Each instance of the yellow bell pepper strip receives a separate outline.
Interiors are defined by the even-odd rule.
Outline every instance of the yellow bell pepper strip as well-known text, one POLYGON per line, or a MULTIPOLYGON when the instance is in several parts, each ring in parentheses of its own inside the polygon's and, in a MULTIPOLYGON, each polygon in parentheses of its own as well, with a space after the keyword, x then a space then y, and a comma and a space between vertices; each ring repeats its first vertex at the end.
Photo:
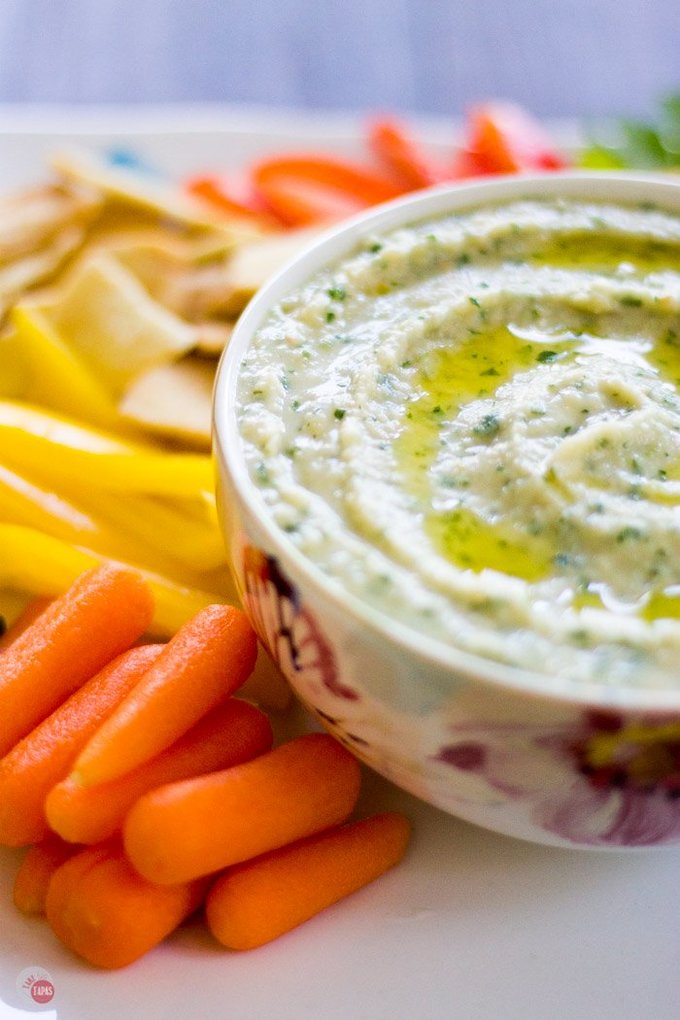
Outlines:
POLYGON ((112 396, 64 343, 37 308, 27 303, 20 303, 12 309, 10 317, 17 334, 25 379, 25 389, 21 396, 28 401, 72 415, 95 425, 114 428, 120 427, 120 419, 112 396))
POLYGON ((201 587, 205 586, 205 573, 215 570, 224 563, 224 548, 218 532, 210 523, 207 512, 202 523, 188 515, 163 506, 158 511, 151 500, 133 501, 112 500, 110 496, 100 502, 114 511, 108 515, 92 512, 97 501, 89 498, 93 492, 84 486, 82 490, 84 499, 74 503, 39 485, 34 480, 18 474, 0 464, 0 522, 25 525, 78 546, 86 546, 98 555, 126 561, 141 568, 150 570, 184 584, 201 587), (192 549, 196 554, 196 563, 191 558, 192 549), (124 512, 116 516, 117 508, 124 512))
MULTIPOLYGON (((0 523, 0 587, 42 596, 54 597, 62 592, 82 573, 106 559, 85 548, 79 547, 26 526, 0 523)), ((225 600, 215 594, 180 585, 151 571, 140 570, 150 585, 154 595, 156 606, 151 631, 154 636, 169 637, 204 606, 225 600)), ((131 566, 118 560, 122 565, 131 566)))
POLYGON ((121 499, 112 499, 108 494, 91 490, 83 492, 82 499, 77 501, 98 520, 107 524, 112 532, 134 537, 138 542, 159 554, 183 566, 184 570, 203 572, 216 569, 225 562, 225 547, 218 528, 214 524, 205 505, 203 514, 199 514, 181 506, 160 499, 131 496, 121 499))
POLYGON ((46 477, 53 477, 63 492, 64 487, 81 491, 84 484, 96 486, 106 491, 129 494, 140 493, 166 497, 199 498, 213 489, 213 464, 207 454, 165 452, 161 448, 125 440, 111 433, 91 428, 75 420, 32 405, 8 400, 0 400, 0 460, 21 470, 37 471, 46 477))
POLYGON ((21 344, 15 329, 11 328, 0 337, 0 399, 20 399, 26 391, 28 375, 21 344))
POLYGON ((87 515, 52 491, 47 491, 29 480, 0 464, 0 521, 21 524, 47 531, 60 537, 92 543, 97 541, 99 529, 96 523, 87 515))
MULTIPOLYGON (((10 589, 0 587, 0 621, 4 621, 8 630, 27 608, 32 602, 36 601, 32 596, 26 593, 10 589)), ((2 645, 6 639, 6 631, 0 642, 0 650, 2 649, 2 645)), ((2 627, 0 624, 0 631, 2 627)))

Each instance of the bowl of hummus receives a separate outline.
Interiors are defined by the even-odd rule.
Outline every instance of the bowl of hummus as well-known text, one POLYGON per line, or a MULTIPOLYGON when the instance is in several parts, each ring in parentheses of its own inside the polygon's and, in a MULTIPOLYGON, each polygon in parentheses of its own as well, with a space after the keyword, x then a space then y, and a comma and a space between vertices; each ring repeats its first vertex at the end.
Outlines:
POLYGON ((214 404, 214 431, 221 514, 241 599, 263 643, 308 710, 362 760, 404 788, 455 815, 503 833, 561 846, 619 848, 680 844, 680 184, 668 179, 618 174, 555 173, 434 188, 377 208, 330 232, 266 284, 243 314, 218 373, 214 404))

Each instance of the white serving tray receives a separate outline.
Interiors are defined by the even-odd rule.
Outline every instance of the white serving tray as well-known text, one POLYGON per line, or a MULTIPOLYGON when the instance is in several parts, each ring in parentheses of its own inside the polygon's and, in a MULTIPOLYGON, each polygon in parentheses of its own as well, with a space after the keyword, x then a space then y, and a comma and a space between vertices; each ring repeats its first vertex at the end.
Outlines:
MULTIPOLYGON (((390 874, 269 946, 242 955, 221 950, 198 924, 191 924, 130 968, 101 973, 80 962, 55 941, 44 921, 26 920, 11 905, 11 887, 21 853, 0 849, 0 1019, 38 1012, 62 1020, 373 1020, 581 1020, 676 1020, 680 1015, 680 910, 678 906, 680 851, 573 852, 521 843, 465 824, 419 802, 372 775, 367 774, 361 807, 364 811, 400 809, 413 820, 414 835, 406 861, 390 874), (35 1008, 15 984, 24 969, 40 967, 49 972, 56 993, 50 1005, 35 1008)), ((196 171, 235 167, 263 152, 310 146, 355 155, 361 152, 361 118, 220 107, 64 109, 0 108, 0 189, 43 179, 48 154, 73 142, 99 147, 126 146, 175 179, 196 171)), ((455 140, 454 124, 429 120, 417 126, 434 147, 447 146, 455 140)), ((570 125, 561 125, 555 136, 569 146, 577 134, 570 125)))

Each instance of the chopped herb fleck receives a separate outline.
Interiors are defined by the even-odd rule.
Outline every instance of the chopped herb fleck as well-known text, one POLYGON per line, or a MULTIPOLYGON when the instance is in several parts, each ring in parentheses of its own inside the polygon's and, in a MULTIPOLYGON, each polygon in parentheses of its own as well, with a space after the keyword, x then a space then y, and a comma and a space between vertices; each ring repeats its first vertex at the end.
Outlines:
POLYGON ((326 313, 326 321, 330 323, 330 322, 334 321, 336 317, 335 312, 334 312, 330 310, 326 313))
POLYGON ((616 538, 617 543, 621 544, 630 540, 638 540, 642 538, 642 533, 638 528, 631 526, 627 526, 617 533, 616 538))
POLYGON ((483 416, 479 423, 473 427, 473 433, 478 436, 482 436, 486 438, 490 438, 498 434, 501 428, 501 421, 496 414, 490 413, 483 416))
POLYGON ((344 288, 336 286, 332 286, 334 287, 329 288, 327 292, 329 297, 333 300, 341 301, 346 298, 346 292, 344 288))
POLYGON ((558 356, 558 352, 551 350, 544 350, 539 353, 537 357, 537 361, 541 363, 549 363, 554 361, 558 356))
POLYGON ((620 298, 620 305, 627 307, 641 307, 643 303, 641 298, 634 295, 625 295, 620 298))
POLYGON ((496 368, 492 367, 480 373, 481 376, 490 376, 488 377, 497 376, 500 374, 496 368))
POLYGON ((334 411, 334 415, 335 419, 340 420, 344 418, 346 414, 346 410, 342 408, 336 408, 334 411))

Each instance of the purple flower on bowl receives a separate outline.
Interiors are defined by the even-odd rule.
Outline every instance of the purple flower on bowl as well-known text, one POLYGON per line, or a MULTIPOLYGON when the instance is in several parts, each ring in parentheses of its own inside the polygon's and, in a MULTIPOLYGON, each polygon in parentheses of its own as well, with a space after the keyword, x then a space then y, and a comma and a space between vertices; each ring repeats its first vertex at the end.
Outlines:
MULTIPOLYGON (((680 837, 680 723, 651 716, 627 719, 612 711, 583 711, 575 721, 549 731, 542 727, 487 726, 478 738, 457 740, 441 748, 436 759, 456 769, 475 774, 511 801, 525 801, 535 825, 566 840, 588 846, 645 846, 677 842, 680 837), (543 765, 537 775, 539 757, 543 765)), ((457 736, 470 735, 470 725, 458 727, 457 736)))

